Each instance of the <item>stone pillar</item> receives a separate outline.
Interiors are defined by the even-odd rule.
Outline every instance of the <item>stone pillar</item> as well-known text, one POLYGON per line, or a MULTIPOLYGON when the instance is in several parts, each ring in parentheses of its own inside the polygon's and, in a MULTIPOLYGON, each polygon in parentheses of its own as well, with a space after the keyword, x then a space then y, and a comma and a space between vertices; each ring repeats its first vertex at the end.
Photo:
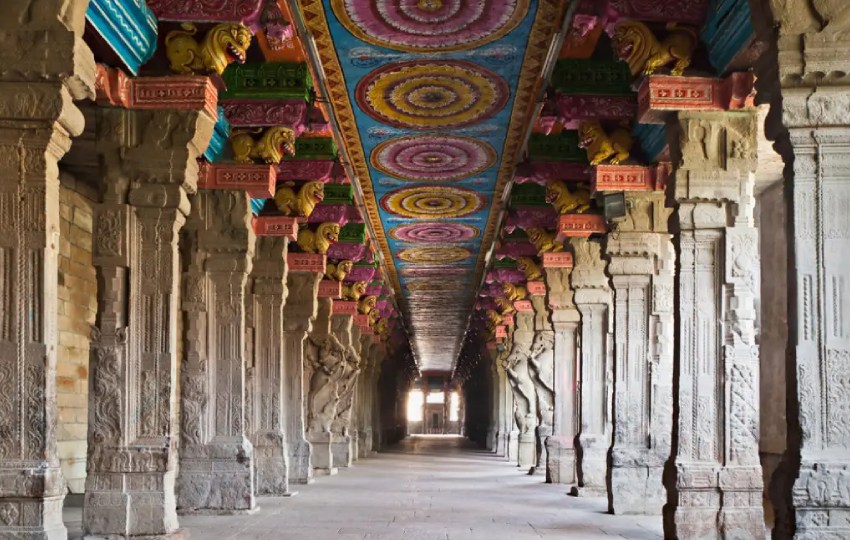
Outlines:
MULTIPOLYGON (((331 328, 333 299, 320 297, 317 317, 313 330, 309 336, 305 348, 305 375, 308 379, 305 412, 307 420, 307 437, 312 447, 312 463, 315 474, 334 475, 339 471, 334 463, 333 445, 334 439, 333 428, 339 400, 338 384, 346 369, 346 359, 347 349, 337 338, 331 328)), ((351 322, 349 317, 349 333, 351 322)))
POLYGON ((357 430, 352 430, 352 415, 356 385, 360 371, 359 340, 360 328, 353 325, 353 315, 333 315, 332 320, 332 334, 336 336, 343 348, 343 360, 336 382, 337 403, 335 409, 335 415, 331 426, 332 434, 332 441, 331 448, 333 455, 333 463, 335 467, 350 467, 355 453, 356 443, 354 432, 357 430))
POLYGON ((375 452, 381 449, 382 426, 380 408, 381 398, 379 385, 381 376, 382 366, 388 355, 388 348, 386 343, 380 343, 374 361, 371 380, 369 381, 371 398, 370 419, 369 423, 372 430, 372 451, 375 452))
POLYGON ((519 432, 516 422, 513 384, 508 374, 505 361, 510 352, 510 348, 505 344, 501 343, 496 346, 495 360, 499 374, 501 388, 500 395, 500 418, 499 441, 503 446, 502 454, 506 461, 516 461, 518 452, 518 438, 519 432))
POLYGON ((248 198, 244 192, 227 190, 202 190, 192 198, 192 210, 183 232, 182 261, 184 269, 182 287, 182 308, 184 316, 184 356, 180 373, 181 409, 181 427, 180 472, 177 485, 177 505, 180 513, 228 514, 255 511, 253 456, 253 446, 246 436, 244 419, 245 391, 245 283, 251 270, 255 241, 248 198))
POLYGON ((850 538, 850 348, 850 302, 847 291, 850 238, 850 113, 846 63, 850 49, 846 3, 837 0, 801 3, 770 1, 778 30, 778 82, 782 92, 772 100, 772 112, 780 113, 787 132, 776 139, 786 164, 786 190, 791 195, 789 248, 793 262, 788 271, 796 274, 789 284, 790 348, 787 367, 788 433, 786 454, 770 485, 776 515, 775 537, 802 540, 850 538))
POLYGON ((20 539, 64 539, 68 535, 61 519, 65 485, 60 469, 56 443, 57 280, 60 225, 58 162, 70 148, 71 138, 83 132, 84 119, 72 100, 93 97, 94 60, 82 40, 86 1, 64 2, 43 1, 6 3, 0 27, 3 43, 0 60, 5 76, 0 84, 0 298, 3 302, 0 312, 0 496, 0 537, 20 539))
POLYGON ((529 370, 535 386, 536 404, 538 423, 536 430, 536 441, 535 472, 545 474, 547 470, 548 456, 546 449, 546 442, 553 432, 555 395, 554 390, 554 333, 550 321, 550 313, 546 305, 545 295, 531 295, 531 300, 535 314, 534 319, 534 335, 529 360, 529 370))
POLYGON ((370 420, 371 404, 371 381, 375 367, 374 360, 378 346, 376 342, 377 337, 369 333, 364 333, 361 337, 361 373, 358 378, 355 402, 357 417, 358 440, 357 457, 361 458, 368 457, 372 450, 372 428, 370 420))
POLYGON ((677 380, 675 386, 678 415, 674 431, 675 464, 668 479, 668 505, 665 509, 667 536, 710 538, 764 538, 764 519, 762 505, 763 480, 758 452, 759 426, 759 366, 754 324, 757 292, 758 240, 753 218, 757 135, 755 110, 728 112, 679 112, 677 129, 679 164, 675 174, 676 215, 680 231, 677 238, 679 257, 677 282, 678 296, 677 380))
POLYGON ((613 435, 608 488, 610 511, 617 514, 632 513, 661 514, 665 499, 662 477, 665 461, 669 458, 673 415, 672 398, 673 360, 673 277, 674 253, 667 225, 669 211, 664 207, 664 193, 628 193, 627 198, 627 216, 606 239, 605 249, 609 259, 608 269, 614 291, 613 435))
POLYGON ((285 382, 283 387, 285 421, 284 425, 289 457, 289 479, 291 483, 306 484, 312 481, 313 473, 311 459, 311 447, 306 438, 304 395, 307 387, 304 370, 306 338, 317 315, 318 304, 317 299, 319 283, 323 275, 317 272, 299 272, 289 271, 287 278, 288 297, 284 309, 284 360, 283 377, 285 382))
POLYGON ((579 314, 573 302, 573 294, 570 284, 571 268, 555 267, 545 268, 548 299, 554 333, 554 387, 555 397, 553 427, 553 435, 546 440, 548 458, 547 469, 547 482, 569 484, 575 482, 575 466, 576 462, 575 441, 578 430, 577 336, 579 321, 579 314))
POLYGON ((606 273, 606 263, 601 256, 599 243, 585 238, 571 238, 574 254, 574 266, 571 276, 571 283, 574 293, 574 300, 581 317, 580 378, 580 425, 578 441, 577 484, 572 490, 572 495, 602 497, 607 495, 608 452, 611 444, 612 420, 611 416, 612 368, 612 338, 613 326, 610 314, 612 299, 609 279, 606 273))
POLYGON ((515 420, 518 427, 517 439, 518 447, 516 456, 518 465, 521 469, 530 470, 534 467, 536 454, 535 450, 536 440, 537 417, 535 388, 529 368, 529 360, 534 334, 534 313, 529 311, 516 313, 516 328, 513 332, 512 346, 503 363, 514 394, 515 406, 514 410, 515 420))
POLYGON ((495 359, 496 351, 494 342, 487 343, 485 352, 482 360, 488 364, 488 368, 490 372, 490 390, 491 396, 490 401, 491 409, 486 444, 486 448, 499 456, 499 445, 498 441, 499 437, 500 401, 500 393, 502 389, 500 382, 497 364, 495 359))
POLYGON ((93 261, 98 271, 98 312, 91 345, 88 456, 83 526, 85 533, 96 536, 161 536, 177 530, 175 490, 177 460, 176 419, 177 327, 179 279, 178 234, 190 209, 187 194, 196 191, 198 157, 211 138, 214 119, 204 111, 144 111, 98 108, 97 146, 103 168, 103 201, 95 210, 93 233, 93 261))
POLYGON ((254 447, 255 488, 258 495, 288 496, 292 494, 289 489, 289 462, 285 429, 284 376, 284 349, 283 312, 288 292, 286 285, 288 270, 287 260, 288 239, 281 237, 261 237, 257 239, 253 268, 246 293, 246 316, 250 315, 252 326, 247 335, 249 341, 247 348, 251 353, 251 361, 246 372, 246 430, 254 447))

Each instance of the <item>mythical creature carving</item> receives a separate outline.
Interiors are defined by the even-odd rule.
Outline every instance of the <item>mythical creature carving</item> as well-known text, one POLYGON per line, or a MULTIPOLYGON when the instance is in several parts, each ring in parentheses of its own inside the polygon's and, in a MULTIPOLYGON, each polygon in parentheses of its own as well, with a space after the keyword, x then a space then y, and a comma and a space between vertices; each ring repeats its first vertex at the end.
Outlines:
POLYGON ((586 189, 578 186, 574 191, 570 191, 566 183, 561 180, 552 180, 547 183, 546 190, 546 202, 552 205, 559 214, 578 213, 578 214, 586 212, 591 209, 590 198, 590 192, 586 189))
POLYGON ((599 165, 605 162, 616 165, 626 161, 630 155, 630 150, 633 145, 633 140, 630 132, 624 128, 616 128, 608 134, 597 120, 585 120, 580 123, 579 130, 580 146, 585 149, 591 165, 599 165))
MULTIPOLYGON (((295 155, 295 134, 292 129, 280 126, 265 128, 259 140, 255 140, 251 133, 247 131, 238 131, 231 136, 230 141, 234 162, 249 164, 254 163, 254 159, 269 164, 279 164, 285 153, 291 156, 295 155)), ((279 205, 277 198, 277 193, 274 201, 279 205)), ((258 129, 255 133, 259 133, 258 129)))
POLYGON ((488 323, 488 328, 492 331, 496 328, 494 327, 501 325, 503 321, 502 315, 498 311, 491 309, 486 310, 486 315, 488 323))
POLYGON ((506 298, 502 297, 494 298, 500 313, 503 315, 513 313, 515 309, 512 302, 506 298))
POLYGON ((293 188, 285 185, 277 188, 274 197, 275 203, 277 207, 284 215, 289 216, 310 217, 316 205, 322 202, 324 198, 324 183, 319 181, 313 181, 303 184, 296 195, 293 188))
POLYGON ((325 274, 327 278, 338 281, 342 281, 345 277, 353 268, 353 261, 349 260, 343 260, 336 264, 330 263, 327 264, 325 274))
POLYGON ((198 30, 193 23, 184 23, 181 30, 175 30, 168 33, 165 39, 166 55, 169 60, 171 71, 182 74, 201 74, 214 73, 221 75, 229 64, 233 62, 244 63, 246 59, 246 52, 251 43, 252 35, 249 29, 241 24, 233 23, 223 23, 215 26, 207 32, 200 44, 194 37, 198 30))
POLYGON ((364 281, 360 281, 352 284, 343 286, 343 296, 346 300, 357 301, 364 295, 368 286, 368 283, 364 281))
POLYGON ((523 300, 527 297, 528 293, 526 288, 521 286, 517 286, 511 283, 503 283, 501 289, 507 300, 512 301, 523 300))
POLYGON ((564 246, 555 240, 555 235, 539 227, 531 227, 526 231, 530 241, 532 242, 539 253, 550 252, 560 252, 564 250, 564 246))
POLYGON ((307 253, 313 253, 326 254, 331 244, 338 241, 340 230, 340 224, 333 222, 325 222, 319 224, 315 232, 305 228, 300 230, 298 234, 297 241, 298 246, 307 253))
POLYGON ((358 303, 358 312, 362 314, 368 314, 376 309, 378 296, 370 295, 361 298, 358 303))
POLYGON ((336 415, 336 408, 338 397, 337 387, 335 383, 344 368, 344 348, 334 336, 325 336, 319 340, 314 341, 312 337, 305 351, 305 358, 312 369, 308 397, 309 410, 308 431, 315 433, 330 433, 333 421, 336 415))
POLYGON ((389 336, 389 321, 386 319, 380 319, 373 327, 376 333, 380 336, 382 340, 386 340, 389 336))
POLYGON ((374 326, 380 319, 380 314, 379 310, 375 309, 370 309, 367 314, 368 320, 370 324, 370 325, 374 326))
POLYGON ((336 410, 336 414, 331 426, 332 432, 342 435, 350 435, 351 411, 353 406, 354 392, 358 376, 360 372, 360 362, 358 356, 351 350, 344 354, 345 362, 340 371, 340 375, 336 385, 338 398, 336 410))
POLYGON ((530 376, 528 363, 529 359, 529 343, 515 341, 511 352, 504 361, 503 365, 514 393, 515 417, 518 428, 521 434, 531 433, 535 428, 537 423, 536 400, 534 384, 530 376))
POLYGON ((528 281, 532 281, 541 280, 543 277, 542 271, 539 265, 530 257, 520 257, 516 259, 518 269, 524 273, 528 281))
POLYGON ((693 53, 698 42, 698 36, 694 29, 673 24, 668 25, 669 34, 660 42, 648 27, 642 22, 630 20, 625 20, 616 25, 612 38, 613 45, 618 56, 628 63, 632 75, 644 74, 651 75, 661 68, 673 63, 670 73, 674 76, 681 76, 686 68, 690 65, 693 53))

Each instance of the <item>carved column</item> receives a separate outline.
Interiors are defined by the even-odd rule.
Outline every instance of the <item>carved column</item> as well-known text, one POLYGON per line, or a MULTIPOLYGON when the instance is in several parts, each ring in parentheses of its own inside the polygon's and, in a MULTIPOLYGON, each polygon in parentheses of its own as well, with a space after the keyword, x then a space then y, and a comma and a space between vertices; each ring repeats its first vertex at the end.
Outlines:
POLYGON ((335 467, 351 467, 356 446, 352 424, 352 412, 354 404, 354 395, 360 370, 359 341, 360 328, 353 325, 353 315, 333 315, 332 320, 332 333, 339 341, 343 348, 343 360, 336 383, 336 389, 337 401, 335 409, 335 415, 331 426, 332 436, 331 450, 333 454, 333 463, 335 467))
POLYGON ((573 293, 569 283, 571 268, 545 268, 548 299, 555 339, 554 346, 554 391, 555 395, 553 433, 546 441, 548 458, 547 469, 547 482, 568 484, 575 482, 575 440, 578 430, 577 336, 579 321, 579 314, 573 302, 573 293))
POLYGON ((291 495, 289 488, 289 462, 285 429, 284 376, 284 351, 283 312, 287 297, 287 263, 288 238, 266 236, 257 239, 253 267, 246 295, 246 317, 250 315, 252 326, 247 335, 252 358, 246 373, 246 425, 254 450, 255 487, 257 495, 291 495))
POLYGON ((488 363, 488 368, 490 372, 490 385, 491 401, 490 422, 487 435, 486 448, 497 455, 503 455, 499 453, 500 419, 500 393, 502 389, 500 382, 496 358, 497 353, 494 342, 487 342, 486 349, 483 357, 483 361, 488 363))
POLYGON ((290 270, 287 279, 287 288, 289 292, 284 309, 284 365, 283 376, 285 381, 283 390, 284 400, 285 430, 289 461, 289 478, 291 483, 306 484, 312 481, 311 445, 306 439, 305 416, 305 401, 304 396, 308 388, 304 373, 305 351, 305 340, 317 315, 318 304, 317 299, 318 287, 323 274, 316 272, 297 272, 290 270))
POLYGON ((534 319, 534 336, 529 359, 529 369, 535 388, 538 423, 536 430, 536 449, 535 472, 545 473, 547 469, 548 456, 546 449, 546 441, 553 433, 555 396, 554 391, 554 344, 555 338, 550 321, 550 313, 546 305, 545 295, 531 295, 531 300, 535 314, 534 319))
POLYGON ((608 453, 611 443, 612 421, 611 415, 613 322, 610 316, 612 297, 605 261, 601 257, 601 247, 599 243, 583 238, 571 238, 575 258, 571 279, 575 303, 581 316, 580 381, 580 425, 578 441, 577 484, 572 490, 573 495, 597 497, 607 496, 607 483, 608 453))
POLYGON ((512 348, 503 363, 514 394, 515 406, 514 411, 516 423, 518 427, 518 438, 517 463, 520 468, 530 470, 535 464, 535 452, 537 420, 535 387, 529 368, 529 360, 534 334, 534 312, 521 312, 516 314, 516 328, 513 332, 512 348))
POLYGON ((226 190, 201 190, 192 200, 192 211, 184 229, 182 303, 184 318, 184 357, 181 369, 181 436, 180 469, 177 487, 177 505, 181 513, 220 513, 249 512, 255 510, 253 458, 253 447, 246 435, 244 419, 245 389, 245 284, 252 265, 255 238, 250 222, 251 212, 245 192, 226 190))
POLYGON ((374 361, 378 346, 376 342, 378 338, 371 334, 362 334, 361 339, 361 373, 358 377, 355 404, 357 414, 358 446, 357 458, 368 457, 372 450, 372 428, 370 420, 371 402, 372 397, 370 383, 375 367, 374 361))
POLYGON ((500 395, 500 418, 499 441, 503 446, 503 455, 506 461, 516 461, 518 452, 518 438, 519 432, 516 422, 513 383, 508 374, 505 360, 510 353, 509 343, 501 343, 496 345, 495 354, 495 360, 499 374, 501 388, 500 395))
POLYGON ((672 426, 673 338, 673 276, 674 252, 667 229, 669 210, 665 209, 663 193, 629 193, 627 197, 627 216, 606 239, 605 249, 609 259, 608 269, 614 291, 613 434, 608 491, 610 511, 617 514, 630 513, 661 514, 665 499, 662 477, 665 461, 669 458, 672 426))
POLYGON ((675 174, 675 196, 678 203, 678 314, 677 380, 675 385, 678 414, 674 431, 675 465, 668 480, 668 506, 664 509, 667 535, 707 538, 764 538, 762 499, 763 483, 758 451, 759 423, 759 366, 754 324, 757 289, 758 239, 753 220, 757 114, 754 110, 721 113, 679 112, 677 125, 679 164, 675 174))
POLYGON ((71 138, 83 132, 83 116, 71 101, 93 97, 94 62, 82 39, 86 2, 43 2, 4 4, 4 17, 0 24, 3 46, 0 56, 4 82, 0 83, 0 297, 3 303, 0 307, 0 537, 22 539, 64 539, 68 535, 61 519, 65 485, 60 469, 56 443, 56 379, 58 258, 60 226, 58 162, 70 148, 71 138))
POLYGON ((805 540, 850 537, 850 332, 850 301, 848 297, 848 261, 850 257, 850 110, 846 60, 850 51, 850 20, 847 16, 846 3, 839 0, 799 3, 770 1, 779 31, 778 61, 781 101, 777 94, 772 112, 780 113, 789 135, 780 137, 786 168, 786 182, 791 195, 793 222, 789 249, 793 254, 793 266, 788 270, 797 274, 789 288, 790 317, 789 330, 794 337, 787 367, 788 430, 787 451, 770 485, 776 514, 775 538, 805 540))
POLYGON ((374 362, 371 381, 369 381, 371 400, 369 422, 372 432, 372 451, 375 452, 381 449, 381 437, 382 429, 380 409, 380 388, 379 384, 382 370, 382 366, 388 355, 388 347, 386 343, 379 343, 374 362))
POLYGON ((215 120, 204 111, 138 111, 98 108, 97 144, 103 167, 103 202, 95 210, 93 240, 93 260, 98 272, 98 314, 93 334, 90 376, 88 457, 83 527, 88 535, 164 535, 177 530, 174 488, 177 462, 176 419, 177 324, 179 280, 178 234, 190 209, 187 194, 195 191, 197 176, 197 158, 210 139, 215 120))

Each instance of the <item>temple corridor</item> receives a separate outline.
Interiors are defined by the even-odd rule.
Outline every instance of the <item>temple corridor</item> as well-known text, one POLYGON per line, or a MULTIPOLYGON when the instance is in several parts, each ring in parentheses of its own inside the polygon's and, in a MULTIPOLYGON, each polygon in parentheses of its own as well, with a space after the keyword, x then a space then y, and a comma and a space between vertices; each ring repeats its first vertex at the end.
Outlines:
MULTIPOLYGON (((189 530, 191 540, 255 539, 260 540, 361 540, 520 540, 546 538, 568 538, 576 540, 607 538, 642 540, 662 537, 661 521, 651 516, 619 516, 606 514, 607 504, 603 498, 564 497, 565 485, 544 484, 542 475, 528 476, 504 460, 477 448, 464 438, 450 435, 414 435, 375 457, 359 461, 356 466, 332 477, 321 477, 308 486, 299 486, 299 494, 292 498, 259 497, 259 514, 236 516, 191 516, 181 518, 181 526, 189 530)), ((65 511, 70 539, 80 538, 81 510, 65 511)))

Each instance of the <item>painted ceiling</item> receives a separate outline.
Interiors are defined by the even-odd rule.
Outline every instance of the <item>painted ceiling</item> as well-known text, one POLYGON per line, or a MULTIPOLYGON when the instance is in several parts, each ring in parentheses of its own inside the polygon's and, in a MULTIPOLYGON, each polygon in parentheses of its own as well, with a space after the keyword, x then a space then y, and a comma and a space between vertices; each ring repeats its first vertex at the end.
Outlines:
POLYGON ((551 0, 300 0, 302 17, 315 42, 328 94, 351 166, 362 191, 369 220, 404 315, 413 350, 422 369, 450 370, 457 356, 499 218, 502 194, 513 175, 518 155, 529 128, 542 73, 553 36, 560 29, 565 1, 551 0))

